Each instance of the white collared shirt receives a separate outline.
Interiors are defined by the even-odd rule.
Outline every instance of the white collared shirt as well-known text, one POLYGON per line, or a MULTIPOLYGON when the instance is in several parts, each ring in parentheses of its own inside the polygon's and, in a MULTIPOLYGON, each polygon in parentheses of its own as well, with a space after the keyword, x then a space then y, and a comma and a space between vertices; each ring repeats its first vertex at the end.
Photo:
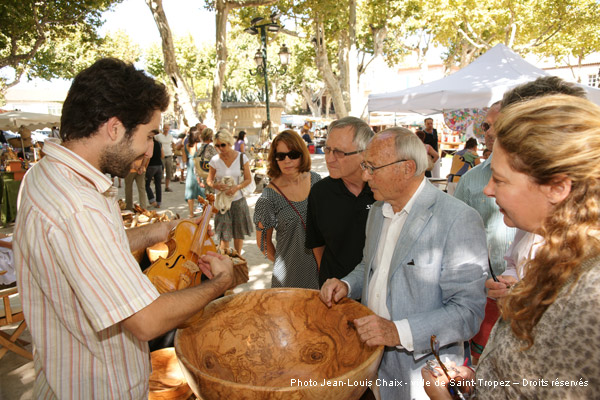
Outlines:
MULTIPOLYGON (((391 205, 386 202, 382 208, 384 219, 379 243, 373 265, 374 272, 369 284, 368 291, 368 307, 380 317, 390 320, 391 317, 386 303, 388 288, 389 272, 394 251, 404 225, 411 211, 416 199, 425 186, 425 178, 421 183, 411 198, 400 212, 394 213, 391 205)), ((399 321, 393 321, 397 327, 401 345, 399 348, 404 348, 409 351, 413 351, 413 344, 412 335, 408 321, 404 319, 399 321)))
POLYGON ((511 276, 518 280, 522 279, 524 275, 524 268, 527 262, 535 257, 536 252, 544 243, 543 237, 534 233, 524 231, 518 228, 513 242, 508 249, 504 258, 507 262, 507 266, 502 275, 511 276))

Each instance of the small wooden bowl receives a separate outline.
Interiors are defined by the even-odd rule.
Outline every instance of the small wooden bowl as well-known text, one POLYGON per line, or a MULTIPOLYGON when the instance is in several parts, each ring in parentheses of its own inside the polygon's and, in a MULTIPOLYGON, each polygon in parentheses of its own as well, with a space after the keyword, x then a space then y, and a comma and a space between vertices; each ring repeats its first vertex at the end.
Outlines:
POLYGON ((373 314, 367 307, 346 298, 329 309, 319 300, 319 291, 287 288, 251 291, 221 298, 209 304, 200 320, 187 328, 178 330, 175 337, 175 350, 188 383, 196 395, 205 400, 238 399, 354 399, 358 399, 374 379, 383 353, 383 346, 368 347, 360 341, 352 321, 357 318, 373 314))
POLYGON ((149 400, 183 400, 187 399, 192 395, 192 391, 187 383, 185 378, 178 363, 174 348, 170 347, 154 351, 151 354, 152 372, 150 376, 150 385, 149 400))

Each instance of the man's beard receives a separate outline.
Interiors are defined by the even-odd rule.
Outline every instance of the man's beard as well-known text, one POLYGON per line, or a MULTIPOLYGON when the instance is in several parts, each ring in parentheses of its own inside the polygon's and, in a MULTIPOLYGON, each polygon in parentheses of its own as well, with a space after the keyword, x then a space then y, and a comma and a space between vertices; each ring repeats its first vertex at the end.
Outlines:
POLYGON ((100 158, 100 169, 102 173, 109 174, 120 178, 124 178, 129 174, 133 162, 144 156, 142 155, 136 155, 132 148, 132 136, 126 136, 118 143, 107 147, 102 154, 100 158))

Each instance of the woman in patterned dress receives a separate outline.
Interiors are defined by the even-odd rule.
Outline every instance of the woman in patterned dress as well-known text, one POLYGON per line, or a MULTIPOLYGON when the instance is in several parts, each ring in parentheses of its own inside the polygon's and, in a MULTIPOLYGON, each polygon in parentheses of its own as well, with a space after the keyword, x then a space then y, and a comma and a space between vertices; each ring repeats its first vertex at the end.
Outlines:
MULTIPOLYGON (((543 239, 533 258, 525 264, 522 279, 510 288, 508 294, 499 301, 501 317, 494 327, 475 372, 465 367, 457 367, 459 377, 473 384, 476 397, 482 399, 597 399, 600 385, 600 334, 598 314, 600 301, 600 108, 587 100, 572 96, 553 95, 514 104, 504 109, 494 126, 497 134, 492 161, 492 178, 484 190, 485 194, 496 199, 507 225, 540 235, 543 239)), ((423 369, 423 377, 431 383, 424 387, 432 399, 450 398, 448 392, 433 383, 435 373, 423 369)))
POLYGON ((234 139, 229 131, 223 129, 216 132, 214 145, 218 153, 209 161, 209 173, 206 181, 207 185, 215 189, 216 196, 220 196, 221 192, 229 197, 231 201, 229 208, 221 210, 216 214, 214 220, 216 236, 219 240, 221 250, 229 249, 229 242, 233 239, 235 251, 241 256, 244 237, 252 233, 252 223, 249 209, 246 200, 241 191, 242 188, 250 184, 251 176, 248 157, 233 149, 234 139), (232 181, 229 186, 225 181, 232 181))
POLYGON ((255 206, 254 221, 257 231, 257 245, 269 260, 274 261, 272 287, 292 287, 318 289, 318 273, 317 264, 311 249, 305 248, 305 224, 307 212, 307 200, 311 187, 321 179, 320 175, 311 171, 311 158, 304 140, 294 131, 286 130, 277 135, 272 143, 268 157, 268 175, 271 179, 270 183, 263 191, 255 206), (276 247, 273 242, 273 231, 276 231, 276 247))

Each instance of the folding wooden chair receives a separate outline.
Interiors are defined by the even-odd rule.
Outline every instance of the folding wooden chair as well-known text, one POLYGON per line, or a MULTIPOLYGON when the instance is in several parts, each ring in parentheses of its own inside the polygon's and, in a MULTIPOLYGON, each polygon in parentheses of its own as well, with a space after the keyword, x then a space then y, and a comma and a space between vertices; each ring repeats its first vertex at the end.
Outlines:
POLYGON ((17 287, 0 290, 0 297, 2 300, 2 306, 0 306, 0 326, 10 325, 19 322, 20 323, 11 335, 0 330, 0 360, 9 350, 30 360, 33 360, 32 353, 23 347, 30 344, 18 338, 26 328, 26 324, 23 313, 17 287))

